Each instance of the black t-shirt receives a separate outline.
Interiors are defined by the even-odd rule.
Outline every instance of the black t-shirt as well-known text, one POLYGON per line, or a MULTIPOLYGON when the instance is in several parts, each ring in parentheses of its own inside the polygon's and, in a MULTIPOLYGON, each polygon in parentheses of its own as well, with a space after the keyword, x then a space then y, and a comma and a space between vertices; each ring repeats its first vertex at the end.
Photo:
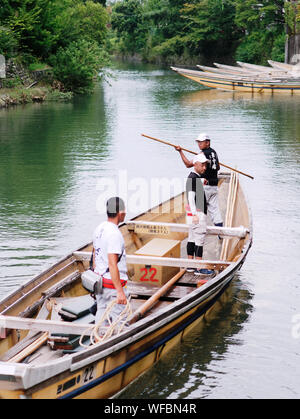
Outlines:
POLYGON ((188 193, 191 191, 195 192, 195 203, 197 210, 199 210, 204 213, 207 214, 207 204, 204 190, 202 181, 201 180, 201 176, 194 172, 191 172, 188 177, 187 180, 186 185, 186 189, 187 199, 188 197, 188 193))
POLYGON ((205 172, 201 177, 207 179, 210 186, 217 186, 218 184, 218 172, 220 168, 218 157, 216 151, 210 147, 209 148, 202 150, 206 157, 209 161, 207 164, 207 168, 205 172))

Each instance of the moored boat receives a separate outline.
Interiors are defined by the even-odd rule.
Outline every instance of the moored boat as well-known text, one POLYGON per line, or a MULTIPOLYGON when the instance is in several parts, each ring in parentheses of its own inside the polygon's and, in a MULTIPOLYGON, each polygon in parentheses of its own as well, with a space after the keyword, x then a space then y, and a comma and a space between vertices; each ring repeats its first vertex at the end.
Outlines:
POLYGON ((82 285, 81 274, 88 269, 92 243, 83 246, 61 260, 41 274, 29 281, 0 301, 0 398, 106 398, 114 396, 150 367, 169 350, 183 339, 202 319, 228 287, 235 274, 242 266, 252 243, 252 220, 246 199, 236 174, 221 173, 218 180, 220 206, 225 222, 225 227, 208 226, 203 261, 186 259, 185 246, 188 228, 185 222, 185 193, 181 194, 119 226, 125 241, 129 279, 128 284, 133 312, 128 313, 127 326, 103 338, 95 339, 95 326, 89 309, 93 301, 82 285), (187 272, 186 268, 200 266, 214 271, 200 278, 187 272))
POLYGON ((259 65, 247 63, 239 61, 237 61, 237 63, 240 67, 254 71, 264 72, 268 72, 270 71, 270 67, 266 66, 259 65))
POLYGON ((260 71, 260 74, 249 74, 243 73, 229 74, 205 71, 194 70, 175 67, 171 67, 171 69, 181 75, 205 86, 210 88, 214 88, 229 91, 257 93, 266 93, 273 94, 282 93, 294 95, 300 93, 300 78, 297 71, 289 71, 288 73, 282 70, 268 73, 260 71))
POLYGON ((294 69, 295 67, 295 65, 286 63, 279 62, 271 60, 268 60, 268 62, 273 68, 280 69, 287 71, 290 71, 294 69))

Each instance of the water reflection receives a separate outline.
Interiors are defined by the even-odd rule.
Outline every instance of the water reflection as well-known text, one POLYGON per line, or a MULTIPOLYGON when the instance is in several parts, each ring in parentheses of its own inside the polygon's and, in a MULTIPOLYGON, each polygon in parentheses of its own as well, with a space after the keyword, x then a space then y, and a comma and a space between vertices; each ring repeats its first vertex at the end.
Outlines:
POLYGON ((102 161, 107 159, 110 153, 108 130, 110 121, 107 117, 103 91, 100 87, 96 95, 75 98, 71 103, 49 103, 21 106, 0 111, 0 263, 1 277, 5 279, 5 291, 19 284, 26 276, 31 276, 45 265, 42 261, 46 259, 53 260, 67 252, 66 248, 59 248, 57 237, 67 236, 63 232, 77 222, 74 216, 74 206, 80 193, 90 202, 89 194, 94 194, 95 184, 92 180, 93 172, 101 167, 102 161), (86 182, 86 177, 91 178, 90 182, 86 182), (82 190, 82 183, 86 184, 82 190))
POLYGON ((203 89, 187 93, 182 91, 180 100, 184 106, 201 107, 208 105, 218 107, 222 105, 227 108, 237 109, 240 114, 242 109, 247 110, 247 116, 252 115, 257 118, 257 122, 262 130, 267 130, 265 137, 267 141, 270 141, 276 146, 281 148, 294 142, 295 147, 295 152, 299 154, 300 138, 300 96, 282 95, 253 94, 249 93, 220 91, 216 89, 203 89))
POLYGON ((243 345, 241 333, 250 316, 253 309, 252 302, 252 294, 240 280, 238 275, 222 297, 216 304, 212 312, 207 315, 204 321, 187 335, 182 343, 174 348, 166 355, 159 360, 155 368, 146 373, 118 397, 122 399, 136 399, 157 398, 161 399, 208 398, 218 384, 218 376, 225 373, 222 369, 222 364, 226 358, 229 347, 243 345))
MULTIPOLYGON (((97 188, 99 180, 116 178, 123 169, 129 182, 140 178, 149 183, 152 178, 185 178, 188 172, 173 148, 142 138, 141 133, 196 149, 194 138, 202 131, 208 132, 222 162, 254 176, 254 181, 240 175, 240 180, 251 205, 254 224, 254 242, 237 282, 233 284, 233 304, 229 301, 209 326, 190 338, 136 383, 132 397, 225 397, 300 397, 299 372, 295 367, 299 360, 299 342, 291 333, 293 316, 299 314, 300 182, 299 160, 300 112, 299 97, 235 94, 212 90, 200 90, 199 85, 170 71, 152 66, 122 64, 114 69, 110 84, 101 84, 94 95, 76 98, 71 104, 34 104, 0 112, 0 296, 46 268, 64 255, 90 240, 95 226, 105 217, 96 210, 100 192, 97 188)), ((147 209, 149 202, 140 202, 140 212, 147 209)), ((161 200, 169 199, 168 190, 161 200)))
MULTIPOLYGON (((51 214, 57 216, 62 211, 65 198, 70 195, 80 171, 87 161, 94 160, 96 166, 109 155, 108 147, 107 124, 103 102, 103 93, 90 98, 77 98, 72 104, 68 103, 40 105, 31 105, 16 109, 2 110, 0 114, 0 141, 1 153, 0 176, 1 180, 0 187, 0 214, 9 224, 9 215, 26 215, 31 217, 35 214, 48 214, 47 218, 51 220, 51 214), (13 120, 13 129, 10 128, 13 120)), ((18 228, 17 221, 16 217, 13 221, 18 228)))

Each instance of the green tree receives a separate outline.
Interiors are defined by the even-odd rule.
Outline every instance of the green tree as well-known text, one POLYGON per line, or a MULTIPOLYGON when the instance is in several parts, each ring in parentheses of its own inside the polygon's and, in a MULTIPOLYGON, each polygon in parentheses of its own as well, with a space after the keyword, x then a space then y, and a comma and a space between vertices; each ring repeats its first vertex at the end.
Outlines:
POLYGON ((2 54, 6 56, 6 58, 10 58, 14 56, 18 48, 19 43, 18 40, 17 36, 7 27, 2 26, 4 27, 0 27, 0 54, 2 54))
POLYGON ((55 47, 58 41, 59 35, 59 29, 57 23, 57 18, 70 3, 72 0, 9 0, 3 0, 4 3, 1 9, 0 18, 1 22, 7 27, 18 41, 19 49, 23 52, 28 52, 41 57, 46 57, 55 47))
POLYGON ((183 53, 184 47, 181 37, 183 33, 183 29, 185 23, 181 16, 180 12, 186 0, 146 0, 143 4, 144 25, 146 34, 146 48, 144 48, 144 54, 165 56, 172 55, 180 55, 183 53))
POLYGON ((71 42, 66 48, 60 47, 56 54, 51 57, 50 61, 53 66, 55 77, 64 84, 65 89, 80 93, 88 92, 92 90, 93 86, 93 82, 102 67, 108 63, 108 57, 105 51, 94 41, 82 39, 77 41, 71 42))
POLYGON ((100 3, 96 3, 90 0, 85 2, 73 0, 64 10, 64 11, 57 16, 57 22, 59 37, 59 42, 60 46, 64 46, 71 42, 84 38, 91 41, 96 41, 99 45, 103 45, 105 43, 107 32, 108 14, 106 10, 100 3))
POLYGON ((143 27, 143 20, 142 5, 139 0, 123 0, 115 3, 112 11, 111 22, 112 28, 116 33, 120 41, 120 46, 123 51, 134 53, 141 50, 145 43, 145 31, 143 27))
POLYGON ((236 4, 236 13, 235 22, 242 31, 241 41, 236 53, 236 59, 249 62, 265 64, 272 55, 272 50, 278 58, 278 46, 282 41, 285 28, 284 5, 284 0, 262 0, 258 3, 257 0, 235 0, 236 4))
POLYGON ((8 56, 15 54, 21 56, 23 63, 30 64, 36 60, 40 60, 53 66, 53 72, 56 78, 64 84, 65 88, 75 91, 90 90, 95 75, 107 61, 107 55, 105 51, 105 44, 107 33, 108 14, 101 2, 77 0, 2 0, 2 6, 0 10, 0 46, 1 52, 8 56))
POLYGON ((239 33, 235 21, 235 0, 196 0, 185 4, 182 11, 182 15, 186 22, 185 31, 185 39, 190 48, 193 53, 204 52, 207 56, 214 49, 214 54, 219 53, 223 54, 224 50, 230 52, 238 38, 239 33))

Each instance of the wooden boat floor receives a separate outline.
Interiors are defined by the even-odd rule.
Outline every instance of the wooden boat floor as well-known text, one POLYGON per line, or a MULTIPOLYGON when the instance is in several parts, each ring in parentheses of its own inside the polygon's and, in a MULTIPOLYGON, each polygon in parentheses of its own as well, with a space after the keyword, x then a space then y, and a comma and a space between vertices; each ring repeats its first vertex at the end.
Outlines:
MULTIPOLYGON (((160 289, 160 287, 152 286, 136 283, 129 282, 127 286, 132 298, 141 298, 145 300, 149 298, 156 292, 160 289)), ((183 282, 175 286, 163 296, 159 299, 162 301, 167 299, 171 301, 179 299, 193 291, 193 287, 189 286, 184 286, 187 284, 191 284, 191 282, 183 282)), ((193 285, 196 286, 196 281, 193 285)))
POLYGON ((62 350, 51 350, 48 345, 44 345, 38 349, 32 354, 26 358, 21 362, 23 363, 31 365, 42 365, 46 363, 55 361, 55 360, 59 359, 64 355, 62 350))
MULTIPOLYGON (((167 293, 143 316, 146 317, 163 308, 169 305, 174 301, 183 297, 193 291, 196 288, 198 279, 208 279, 213 276, 196 276, 192 273, 185 273, 171 290, 167 293)), ((147 284, 131 282, 131 280, 127 286, 132 297, 131 302, 132 311, 135 311, 144 304, 146 300, 152 296, 160 287, 154 286, 147 284)), ((65 355, 64 351, 59 349, 57 350, 52 350, 48 345, 44 345, 36 350, 33 354, 30 355, 21 362, 32 365, 41 365, 48 362, 52 362, 60 358, 65 355)), ((57 298, 58 303, 66 302, 67 298, 57 298)), ((77 351, 83 350, 84 348, 79 347, 74 349, 77 351)), ((56 318, 57 314, 55 314, 56 318)))

